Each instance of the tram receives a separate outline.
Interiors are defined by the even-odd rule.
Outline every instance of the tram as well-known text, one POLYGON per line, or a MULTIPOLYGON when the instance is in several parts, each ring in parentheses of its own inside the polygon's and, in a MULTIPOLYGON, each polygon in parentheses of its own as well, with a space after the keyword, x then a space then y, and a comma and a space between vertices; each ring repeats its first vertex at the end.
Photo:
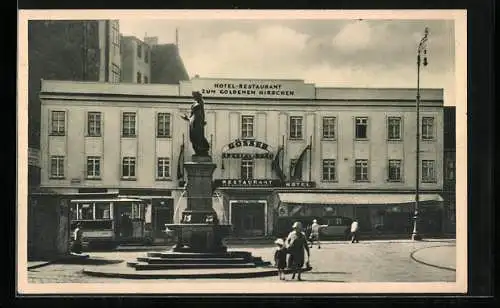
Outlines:
POLYGON ((73 231, 79 223, 82 230, 83 245, 88 247, 115 248, 119 245, 124 244, 151 244, 153 240, 151 230, 148 230, 145 220, 145 216, 146 202, 140 199, 116 197, 118 198, 97 199, 71 200, 70 207, 70 213, 71 231, 73 231))

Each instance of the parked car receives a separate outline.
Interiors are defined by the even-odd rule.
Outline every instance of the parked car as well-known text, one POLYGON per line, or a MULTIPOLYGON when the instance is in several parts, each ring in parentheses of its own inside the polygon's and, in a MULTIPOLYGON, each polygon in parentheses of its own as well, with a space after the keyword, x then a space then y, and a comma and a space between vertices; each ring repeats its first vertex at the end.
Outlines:
POLYGON ((352 222, 352 218, 341 216, 336 216, 332 217, 324 217, 322 223, 329 226, 320 229, 320 234, 327 238, 330 237, 337 237, 335 238, 341 237, 345 239, 349 237, 350 231, 350 226, 352 222))

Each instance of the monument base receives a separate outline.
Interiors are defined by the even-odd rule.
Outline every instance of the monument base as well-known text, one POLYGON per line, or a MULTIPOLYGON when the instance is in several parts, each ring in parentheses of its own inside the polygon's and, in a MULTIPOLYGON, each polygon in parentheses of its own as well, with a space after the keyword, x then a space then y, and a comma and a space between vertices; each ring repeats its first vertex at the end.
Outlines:
POLYGON ((176 232, 177 242, 172 249, 175 252, 192 252, 203 253, 207 252, 210 253, 227 252, 227 247, 222 243, 223 239, 229 235, 231 231, 231 225, 205 224, 194 223, 192 224, 167 224, 166 227, 176 232))

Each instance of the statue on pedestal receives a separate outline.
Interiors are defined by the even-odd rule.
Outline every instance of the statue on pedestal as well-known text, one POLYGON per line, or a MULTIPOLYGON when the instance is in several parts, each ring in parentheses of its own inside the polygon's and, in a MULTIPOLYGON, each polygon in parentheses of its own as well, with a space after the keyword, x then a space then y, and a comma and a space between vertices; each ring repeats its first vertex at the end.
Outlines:
POLYGON ((204 102, 202 96, 200 92, 193 92, 193 96, 195 100, 191 107, 191 112, 189 118, 187 115, 183 115, 183 119, 189 122, 189 136, 191 144, 196 156, 209 156, 208 152, 209 152, 210 145, 205 136, 204 128, 206 124, 205 117, 204 106, 204 102))

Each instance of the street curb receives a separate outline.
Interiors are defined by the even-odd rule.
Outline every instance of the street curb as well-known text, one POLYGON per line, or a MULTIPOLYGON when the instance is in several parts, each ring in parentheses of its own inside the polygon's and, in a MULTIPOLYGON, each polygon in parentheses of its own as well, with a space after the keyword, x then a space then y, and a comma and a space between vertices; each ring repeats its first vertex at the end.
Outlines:
POLYGON ((410 258, 414 261, 416 262, 424 265, 433 267, 444 270, 452 271, 456 272, 456 269, 454 268, 442 266, 426 262, 419 259, 414 256, 415 254, 416 253, 422 250, 427 249, 441 247, 456 247, 453 245, 441 245, 437 246, 434 246, 421 248, 414 251, 410 254, 410 258))
POLYGON ((82 260, 89 259, 90 256, 88 255, 74 256, 76 255, 68 255, 70 256, 66 256, 52 260, 44 262, 43 263, 30 266, 27 267, 28 270, 36 269, 39 268, 58 263, 73 260, 82 260))

